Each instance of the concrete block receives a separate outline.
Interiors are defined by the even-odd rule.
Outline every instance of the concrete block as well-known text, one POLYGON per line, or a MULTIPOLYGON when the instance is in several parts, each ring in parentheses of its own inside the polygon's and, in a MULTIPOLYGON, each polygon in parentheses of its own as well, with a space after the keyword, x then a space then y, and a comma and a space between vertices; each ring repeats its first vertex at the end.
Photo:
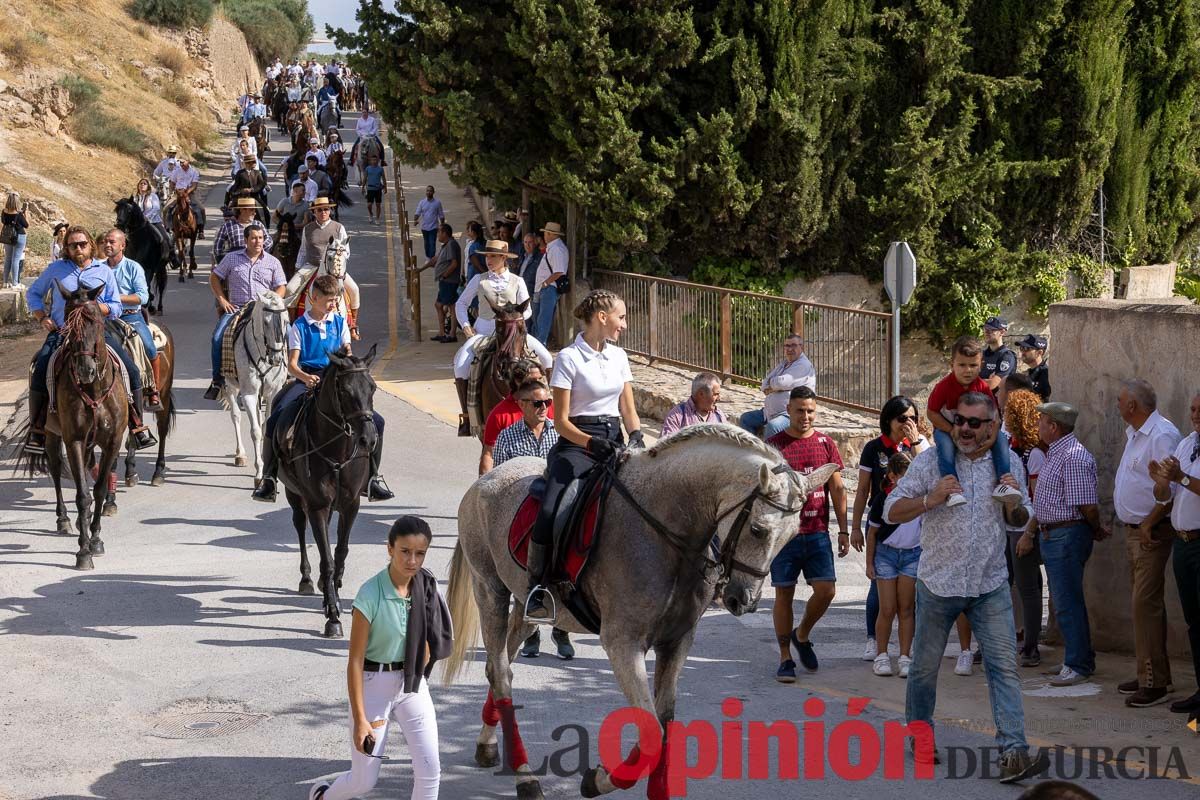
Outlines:
POLYGON ((1121 269, 1119 289, 1117 295, 1120 299, 1131 300, 1147 300, 1173 297, 1177 264, 1173 263, 1149 265, 1121 269))
POLYGON ((24 287, 16 289, 6 289, 0 290, 0 324, 10 324, 27 321, 32 317, 27 305, 24 287))

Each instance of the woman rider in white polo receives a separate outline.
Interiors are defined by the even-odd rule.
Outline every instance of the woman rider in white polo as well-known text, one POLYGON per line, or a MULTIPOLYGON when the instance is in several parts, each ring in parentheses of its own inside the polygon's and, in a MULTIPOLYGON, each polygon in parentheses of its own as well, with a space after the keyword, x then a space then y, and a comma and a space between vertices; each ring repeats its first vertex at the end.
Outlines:
POLYGON ((556 410, 556 428, 560 437, 547 459, 545 496, 533 530, 528 553, 529 588, 525 614, 528 620, 551 623, 555 617, 546 606, 546 593, 541 584, 554 548, 553 529, 554 512, 563 491, 574 479, 612 455, 623 443, 621 423, 629 433, 629 446, 637 448, 644 447, 639 417, 635 407, 631 373, 626 353, 614 344, 626 327, 626 306, 619 296, 608 290, 591 291, 574 311, 574 316, 584 321, 585 327, 572 344, 559 351, 550 383, 556 410))
MULTIPOLYGON (((508 270, 507 261, 518 256, 509 252, 508 243, 502 240, 489 240, 484 248, 476 251, 486 256, 487 272, 472 277, 455 305, 457 319, 468 339, 455 355, 453 365, 456 386, 462 410, 459 431, 460 436, 471 436, 467 403, 468 381, 476 347, 480 339, 495 332, 495 309, 508 304, 518 305, 529 302, 528 288, 521 278, 508 270), (470 325, 467 310, 478 295, 480 300, 475 326, 470 325)), ((549 369, 553 362, 549 351, 534 336, 526 336, 527 347, 533 350, 544 371, 549 369)), ((533 313, 527 305, 523 317, 528 320, 533 313)))

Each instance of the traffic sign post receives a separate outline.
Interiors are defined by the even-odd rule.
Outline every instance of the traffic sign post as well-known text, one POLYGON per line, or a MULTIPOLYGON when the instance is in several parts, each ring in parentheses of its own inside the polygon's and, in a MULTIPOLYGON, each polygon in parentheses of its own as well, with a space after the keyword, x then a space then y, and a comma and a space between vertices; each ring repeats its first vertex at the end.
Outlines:
POLYGON ((900 394, 900 308, 910 300, 915 288, 916 276, 916 259, 907 242, 891 242, 884 263, 884 285, 892 304, 891 350, 892 354, 891 394, 894 396, 900 394))

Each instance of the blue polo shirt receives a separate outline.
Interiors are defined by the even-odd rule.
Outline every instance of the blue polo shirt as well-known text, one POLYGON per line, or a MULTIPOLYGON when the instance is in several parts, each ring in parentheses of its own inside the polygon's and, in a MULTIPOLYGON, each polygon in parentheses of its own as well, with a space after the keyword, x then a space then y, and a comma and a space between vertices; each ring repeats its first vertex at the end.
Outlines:
POLYGON ((45 298, 50 294, 50 305, 49 316, 59 328, 65 326, 65 310, 66 302, 56 286, 57 280, 67 292, 72 292, 81 286, 91 289, 104 284, 105 288, 95 299, 108 305, 110 318, 118 319, 122 308, 114 271, 104 262, 95 262, 81 270, 69 259, 60 259, 49 264, 33 284, 27 294, 27 302, 31 311, 46 311, 45 298))
POLYGON ((112 267, 119 292, 126 295, 135 294, 140 298, 138 303, 124 305, 124 311, 129 312, 137 310, 149 301, 148 287, 143 268, 139 263, 124 256, 121 261, 114 267, 112 267))

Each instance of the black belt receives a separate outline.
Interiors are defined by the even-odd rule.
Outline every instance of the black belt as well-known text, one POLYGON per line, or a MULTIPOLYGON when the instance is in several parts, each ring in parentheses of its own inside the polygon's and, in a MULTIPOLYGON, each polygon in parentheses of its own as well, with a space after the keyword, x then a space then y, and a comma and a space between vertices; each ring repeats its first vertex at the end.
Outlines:
POLYGON ((572 416, 568 418, 572 424, 579 425, 585 425, 606 424, 619 423, 620 418, 615 416, 572 416))
POLYGON ((404 662, 381 663, 373 661, 369 659, 364 659, 364 670, 372 672, 402 672, 404 668, 404 662))
POLYGON ((1045 533, 1057 529, 1068 527, 1072 527, 1087 524, 1085 520, 1081 519, 1074 519, 1047 524, 1039 526, 1040 532, 1045 533))
POLYGON ((1198 540, 1200 540, 1200 530, 1192 530, 1188 531, 1176 531, 1176 536, 1181 540, 1186 543, 1198 540))

